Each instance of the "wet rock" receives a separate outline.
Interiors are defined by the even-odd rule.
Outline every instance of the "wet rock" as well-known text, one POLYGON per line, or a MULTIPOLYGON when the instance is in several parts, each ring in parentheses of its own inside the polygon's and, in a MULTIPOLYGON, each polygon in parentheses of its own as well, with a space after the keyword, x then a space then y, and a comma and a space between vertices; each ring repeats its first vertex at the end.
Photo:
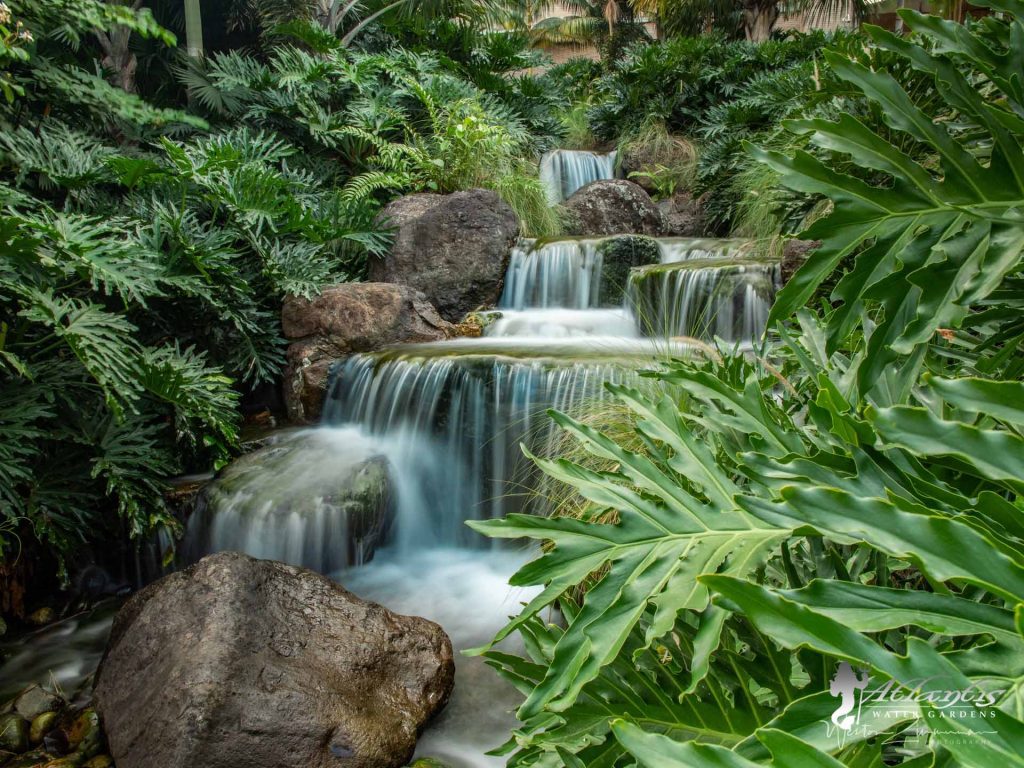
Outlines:
POLYGON ((103 739, 99 715, 93 707, 87 707, 77 714, 67 730, 67 740, 69 749, 87 758, 97 754, 102 747, 103 739))
POLYGON ((43 740, 46 735, 53 727, 58 717, 58 713, 54 711, 49 711, 37 715, 31 722, 31 726, 29 732, 29 740, 32 745, 39 745, 43 740))
POLYGON ((0 714, 0 751, 20 753, 28 749, 29 745, 29 722, 16 713, 0 714))
POLYGON ((380 221, 395 228, 395 239, 389 255, 370 260, 369 271, 370 280, 391 283, 400 283, 422 292, 446 320, 457 323, 466 313, 483 306, 493 306, 499 299, 512 248, 519 235, 520 224, 514 211, 494 191, 476 189, 447 195, 417 194, 404 197, 390 203, 381 213, 380 221))
POLYGON ((284 399, 289 418, 296 423, 313 423, 319 418, 326 393, 330 369, 337 362, 353 354, 374 351, 391 344, 437 341, 449 337, 452 328, 421 293, 406 286, 387 283, 351 283, 329 287, 312 300, 292 296, 285 299, 282 313, 283 335, 292 342, 288 348, 284 387, 284 399))
POLYGON ((649 195, 638 185, 628 180, 605 180, 593 182, 580 189, 565 202, 563 208, 567 234, 578 236, 593 237, 627 234, 639 234, 660 237, 664 229, 661 213, 649 195))
POLYGON ((31 686, 20 693, 14 700, 14 711, 25 719, 31 721, 42 713, 59 710, 63 706, 64 702, 60 696, 45 690, 39 686, 31 686))
POLYGON ((299 430, 281 434, 260 450, 244 455, 231 463, 206 490, 189 525, 185 545, 186 556, 193 562, 214 551, 247 550, 251 553, 328 573, 370 561, 391 530, 396 510, 390 464, 386 458, 369 450, 361 451, 353 444, 339 444, 324 430, 299 430), (253 531, 259 531, 257 550, 248 549, 253 531))
POLYGON ((781 275, 783 284, 787 283, 803 265, 811 253, 822 245, 820 241, 807 241, 796 239, 789 239, 784 243, 782 252, 781 275))
POLYGON ((708 226, 702 199, 693 197, 689 192, 678 192, 670 199, 660 202, 658 206, 663 218, 665 235, 679 237, 702 237, 706 235, 708 226))
POLYGON ((454 336, 460 338, 479 338, 485 335, 487 328, 502 317, 502 312, 489 311, 487 312, 472 312, 465 316, 462 321, 454 326, 454 336))
POLYGON ((636 267, 660 263, 661 252, 657 241, 649 237, 630 235, 624 235, 602 241, 598 246, 602 259, 602 270, 600 294, 600 302, 602 306, 616 306, 622 303, 631 270, 636 267))
POLYGON ((446 704, 455 674, 450 641, 439 626, 423 619, 400 616, 361 600, 328 579, 308 571, 232 553, 209 556, 195 566, 162 579, 131 598, 116 619, 107 653, 99 669, 95 694, 117 768, 237 768, 241 766, 274 766, 278 768, 400 768, 412 757, 418 731, 446 704))

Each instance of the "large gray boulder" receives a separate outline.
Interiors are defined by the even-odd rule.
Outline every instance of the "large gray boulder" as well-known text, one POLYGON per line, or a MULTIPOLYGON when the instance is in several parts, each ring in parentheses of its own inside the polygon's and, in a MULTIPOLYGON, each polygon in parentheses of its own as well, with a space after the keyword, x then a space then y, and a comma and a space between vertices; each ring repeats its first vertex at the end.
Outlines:
POLYGON ((568 235, 592 237, 628 234, 659 236, 663 234, 664 226, 661 213, 649 195, 638 185, 628 180, 606 180, 593 182, 583 187, 563 204, 564 219, 568 235))
POLYGON ((453 331, 421 293, 406 286, 386 283, 350 283, 329 287, 312 300, 289 295, 286 299, 281 313, 284 336, 292 342, 288 349, 283 394, 289 418, 294 423, 312 423, 319 418, 325 398, 330 369, 333 364, 353 354, 374 351, 389 344, 437 341, 447 338, 453 331))
POLYGON ((397 768, 411 759, 419 730, 446 704, 453 685, 454 665, 450 641, 440 627, 428 620, 397 615, 376 604, 364 602, 326 578, 312 572, 235 553, 212 555, 189 569, 168 576, 133 596, 117 614, 108 648, 97 675, 95 702, 105 724, 110 748, 118 768, 397 768))
POLYGON ((407 196, 391 202, 381 213, 379 221, 395 229, 395 239, 390 253, 385 258, 372 258, 369 267, 370 280, 405 284, 424 293, 445 320, 458 323, 465 314, 481 307, 495 305, 500 295, 512 248, 520 233, 520 224, 514 211, 492 190, 475 189, 446 195, 424 193, 407 196))

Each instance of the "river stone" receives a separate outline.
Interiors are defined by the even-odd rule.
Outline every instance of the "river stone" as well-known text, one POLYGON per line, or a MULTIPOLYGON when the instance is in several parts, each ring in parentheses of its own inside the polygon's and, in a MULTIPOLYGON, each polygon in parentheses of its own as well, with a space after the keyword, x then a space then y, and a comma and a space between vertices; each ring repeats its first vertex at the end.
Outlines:
POLYGON ((658 203, 658 207, 662 214, 664 225, 664 232, 667 236, 682 237, 703 237, 707 234, 708 226, 703 203, 703 198, 694 198, 692 193, 685 192, 678 192, 671 198, 658 203))
POLYGON ((469 312, 496 304, 500 296, 512 248, 520 234, 520 224, 514 210, 492 190, 475 189, 447 195, 427 193, 410 195, 391 202, 381 213, 379 222, 395 229, 395 239, 389 254, 382 258, 370 258, 369 275, 371 280, 392 283, 401 283, 423 292, 445 320, 456 323, 469 312))
POLYGON ((388 344, 438 341, 446 338, 454 332, 422 294, 406 286, 387 283, 350 283, 329 287, 313 299, 290 296, 286 298, 282 312, 283 333, 291 343, 288 349, 284 385, 284 397, 289 419, 296 423, 311 423, 317 421, 323 408, 331 365, 353 354, 375 351, 388 344))
POLYGON ((600 241, 597 248, 602 258, 602 268, 600 294, 600 305, 605 306, 618 306, 622 303, 632 268, 660 263, 661 251, 657 241, 650 237, 631 235, 624 235, 600 241))
POLYGON ((19 715, 15 713, 0 715, 0 752, 24 752, 29 747, 29 723, 19 715))
POLYGON ((132 597, 117 615, 108 647, 96 677, 95 703, 102 716, 114 761, 119 768, 400 768, 412 758, 418 732, 446 703, 455 680, 451 642, 439 626, 424 619, 397 615, 376 604, 362 601, 335 583, 310 571, 231 552, 208 557, 190 568, 161 579, 132 597))
POLYGON ((32 685, 18 694, 13 703, 13 710, 29 722, 42 713, 59 710, 63 705, 63 700, 59 695, 50 692, 37 685, 32 685))
POLYGON ((568 235, 594 237, 627 234, 637 234, 659 236, 663 234, 664 226, 661 213, 649 195, 636 183, 625 180, 602 180, 586 185, 569 198, 563 205, 564 219, 568 235))

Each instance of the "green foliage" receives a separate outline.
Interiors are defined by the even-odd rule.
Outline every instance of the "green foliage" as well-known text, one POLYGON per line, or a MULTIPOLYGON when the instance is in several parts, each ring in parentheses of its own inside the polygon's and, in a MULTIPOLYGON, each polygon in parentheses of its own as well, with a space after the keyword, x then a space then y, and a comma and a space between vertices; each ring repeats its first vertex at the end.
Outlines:
MULTIPOLYGON (((0 165, 5 171, 0 218, 0 403, 2 551, 5 557, 17 555, 14 542, 41 545, 61 562, 86 544, 127 533, 138 538, 177 524, 164 506, 162 482, 171 474, 224 462, 237 441, 239 393, 261 382, 275 382, 284 360, 278 315, 284 293, 312 294, 325 284, 360 276, 367 252, 380 253, 389 241, 372 223, 380 204, 371 198, 353 199, 341 189, 352 172, 313 143, 321 128, 304 71, 316 62, 296 49, 281 50, 279 88, 260 104, 251 103, 240 125, 210 131, 207 119, 153 105, 114 86, 81 65, 77 52, 92 24, 117 25, 167 40, 148 14, 132 14, 125 6, 85 5, 63 15, 64 4, 47 2, 21 10, 40 43, 38 55, 8 64, 7 75, 21 90, 17 105, 0 113, 0 165), (165 136, 170 125, 182 133, 205 130, 176 140, 165 136), (279 96, 291 87, 292 102, 279 96)), ((235 56, 231 61, 265 73, 267 66, 235 56)))
POLYGON ((488 659, 524 692, 523 727, 506 748, 516 765, 752 766, 1017 765, 1024 750, 1019 701, 1024 679, 1024 545, 1020 498, 1024 460, 1019 301, 1024 197, 1019 149, 1024 135, 1016 42, 1024 37, 1024 6, 1015 0, 983 3, 1005 15, 964 26, 906 11, 901 15, 917 36, 907 40, 872 28, 872 52, 827 53, 830 71, 856 95, 857 113, 796 121, 788 125, 814 149, 794 155, 756 151, 798 193, 826 196, 835 207, 804 234, 824 242, 781 295, 772 312, 778 337, 758 355, 675 361, 650 374, 651 387, 643 392, 614 387, 635 437, 617 441, 563 416, 554 416, 581 445, 574 461, 539 459, 542 469, 586 500, 576 516, 538 521, 516 517, 478 525, 491 536, 526 536, 547 542, 543 555, 517 573, 513 583, 543 585, 543 590, 499 636, 520 629, 527 643, 528 661, 488 649, 488 659), (874 688, 889 682, 905 695, 899 717, 885 717, 882 703, 862 701, 859 727, 840 734, 829 720, 839 703, 828 690, 839 661, 869 670, 874 688), (941 716, 945 691, 984 692, 956 705, 958 717, 941 716), (805 306, 837 269, 840 277, 830 300, 810 312, 805 306), (552 604, 564 608, 565 630, 544 626, 537 617, 552 604), (914 69, 868 69, 864 56, 893 56, 914 69))

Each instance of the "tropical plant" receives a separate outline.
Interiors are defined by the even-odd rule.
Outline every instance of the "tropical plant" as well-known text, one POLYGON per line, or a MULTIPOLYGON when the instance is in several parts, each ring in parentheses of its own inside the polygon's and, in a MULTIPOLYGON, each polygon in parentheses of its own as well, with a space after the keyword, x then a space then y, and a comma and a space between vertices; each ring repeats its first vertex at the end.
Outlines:
POLYGON ((538 459, 543 469, 589 501, 581 518, 511 518, 473 525, 490 535, 547 541, 542 557, 522 568, 512 582, 544 589, 499 636, 522 629, 530 660, 488 650, 487 655, 524 693, 520 729, 508 747, 519 765, 815 765, 1019 765, 1024 746, 1018 694, 1024 684, 1024 530, 1020 523, 1024 437, 1020 302, 1024 196, 1024 121, 1014 42, 1024 34, 1024 4, 1014 0, 978 3, 1004 15, 966 26, 907 11, 900 13, 914 39, 870 28, 871 45, 903 59, 933 81, 939 100, 915 98, 893 75, 835 51, 825 54, 833 74, 880 109, 887 126, 877 130, 851 114, 791 122, 789 127, 829 154, 755 152, 794 190, 829 197, 835 208, 803 235, 823 242, 782 293, 772 311, 778 341, 757 355, 678 361, 650 374, 654 392, 615 387, 637 436, 627 448, 589 426, 555 414, 594 461, 538 459), (877 695, 861 700, 858 721, 833 718, 846 666, 865 668, 878 689, 898 692, 896 708, 877 695), (838 268, 842 272, 829 301, 812 311, 804 307, 838 268), (565 630, 544 627, 537 617, 552 604, 564 606, 565 630), (837 159, 880 175, 875 186, 831 165, 837 159), (924 163, 907 156, 898 142, 907 136, 923 148, 924 163))
MULTIPOLYGON (((164 479, 185 469, 215 466, 228 458, 237 438, 239 395, 279 376, 284 346, 277 317, 284 293, 310 294, 326 283, 358 276, 366 253, 386 248, 387 239, 372 223, 379 204, 373 200, 351 201, 339 188, 348 177, 342 165, 329 166, 299 150, 287 135, 245 126, 198 135, 208 122, 180 111, 156 107, 82 67, 72 48, 98 29, 104 34, 127 28, 166 39, 147 14, 121 6, 80 4, 63 16, 64 4, 55 0, 19 12, 40 47, 7 65, 16 105, 0 111, 0 162, 5 180, 0 190, 0 511, 4 565, 17 557, 19 543, 62 569, 95 541, 141 540, 157 529, 177 526, 162 497, 164 479), (179 141, 158 134, 173 131, 183 135, 179 141)), ((290 133, 300 139, 312 132, 292 117, 290 133)))

